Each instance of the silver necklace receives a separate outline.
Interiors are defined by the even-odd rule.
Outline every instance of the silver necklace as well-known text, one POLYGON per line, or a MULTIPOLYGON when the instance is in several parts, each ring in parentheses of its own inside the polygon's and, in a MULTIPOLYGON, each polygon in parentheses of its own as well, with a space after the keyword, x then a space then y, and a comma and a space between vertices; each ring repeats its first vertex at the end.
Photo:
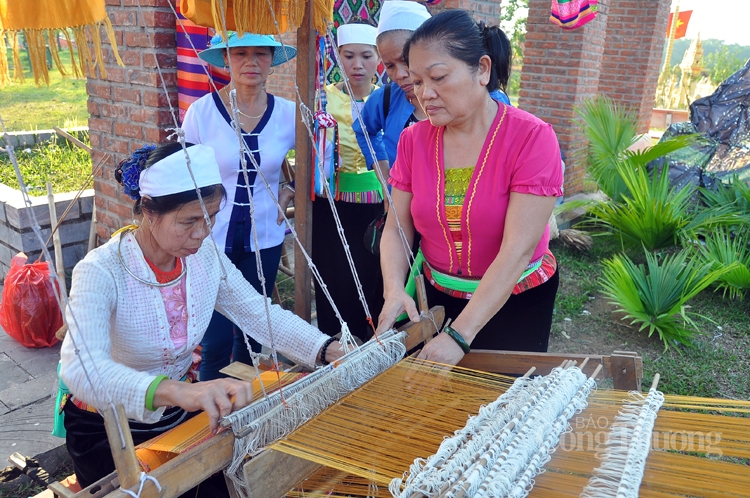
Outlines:
POLYGON ((165 283, 154 282, 150 282, 139 277, 130 270, 123 259, 121 252, 121 245, 123 237, 128 232, 124 232, 120 237, 118 244, 118 255, 120 262, 128 274, 136 280, 141 283, 149 286, 161 288, 171 286, 182 279, 185 275, 187 270, 187 266, 184 258, 181 258, 182 268, 180 275, 173 280, 165 283))
MULTIPOLYGON (((252 116, 245 113, 240 110, 238 106, 237 111, 237 112, 243 116, 244 116, 250 119, 260 119, 265 113, 267 109, 268 105, 268 100, 267 98, 266 103, 264 109, 260 115, 256 116, 252 116)), ((227 98, 229 98, 228 93, 229 92, 224 92, 227 94, 227 98)), ((231 109, 229 109, 230 111, 231 113, 231 109)), ((224 87, 227 88, 229 87, 224 87)))

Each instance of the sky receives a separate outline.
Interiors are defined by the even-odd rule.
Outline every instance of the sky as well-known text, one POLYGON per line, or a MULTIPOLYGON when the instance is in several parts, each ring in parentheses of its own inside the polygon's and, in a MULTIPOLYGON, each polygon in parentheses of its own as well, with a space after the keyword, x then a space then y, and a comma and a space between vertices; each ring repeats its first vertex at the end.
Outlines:
MULTIPOLYGON (((693 10, 686 34, 687 38, 694 39, 699 31, 702 39, 713 38, 723 40, 728 44, 750 45, 750 0, 679 0, 680 12, 681 11, 693 10)), ((678 0, 672 0, 672 11, 675 10, 678 0)))

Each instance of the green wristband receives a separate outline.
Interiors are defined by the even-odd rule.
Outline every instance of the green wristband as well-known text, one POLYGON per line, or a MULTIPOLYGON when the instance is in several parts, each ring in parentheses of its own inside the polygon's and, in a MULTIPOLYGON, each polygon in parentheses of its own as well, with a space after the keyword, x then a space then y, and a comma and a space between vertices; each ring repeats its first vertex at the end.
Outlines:
POLYGON ((461 348, 465 354, 470 352, 470 346, 459 332, 449 326, 444 326, 443 332, 452 338, 461 348))
POLYGON ((170 379, 165 375, 158 375, 151 383, 148 388, 146 395, 145 402, 145 406, 147 410, 152 411, 158 410, 153 405, 155 394, 158 387, 162 381, 170 379))

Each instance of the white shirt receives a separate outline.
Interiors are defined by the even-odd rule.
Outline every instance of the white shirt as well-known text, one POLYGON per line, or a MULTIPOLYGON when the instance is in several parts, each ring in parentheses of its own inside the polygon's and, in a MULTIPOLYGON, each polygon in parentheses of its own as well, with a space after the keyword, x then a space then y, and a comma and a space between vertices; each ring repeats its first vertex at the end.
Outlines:
MULTIPOLYGON (((215 308, 243 330, 262 344, 269 346, 271 342, 263 299, 222 252, 207 238, 197 253, 185 258, 188 317, 187 346, 176 350, 170 337, 170 328, 160 288, 141 283, 128 274, 118 255, 119 235, 90 253, 74 268, 70 297, 66 313, 70 329, 63 343, 61 351, 61 377, 75 397, 97 408, 105 408, 110 395, 114 403, 123 403, 128 418, 150 423, 158 421, 165 409, 152 412, 145 409, 146 390, 157 375, 162 374, 174 380, 180 380, 190 368, 192 352, 201 341, 215 308), (227 275, 226 281, 221 280, 221 267, 217 251, 227 275), (75 353, 76 345, 80 350, 80 360, 75 353)), ((270 311, 274 346, 292 360, 313 367, 320 349, 328 337, 300 318, 276 305, 270 305, 270 311)), ((156 277, 148 266, 133 233, 122 234, 121 255, 129 270, 143 280, 156 283, 156 277)))
MULTIPOLYGON (((282 163, 289 151, 295 147, 296 103, 268 94, 268 107, 255 130, 249 134, 251 141, 257 140, 261 172, 270 185, 273 197, 269 193, 259 175, 254 181, 253 200, 255 207, 254 219, 261 249, 275 247, 283 242, 286 226, 276 224, 278 210, 274 199, 277 195, 282 163)), ((232 240, 226 240, 237 188, 240 165, 240 147, 236 133, 219 110, 213 93, 204 96, 190 105, 185 116, 183 127, 187 141, 212 146, 215 152, 224 186, 227 192, 227 201, 218 214, 213 229, 214 238, 219 246, 231 251, 232 240)), ((247 163, 248 173, 255 168, 248 157, 247 163)), ((249 241, 252 251, 257 250, 251 236, 249 241)))

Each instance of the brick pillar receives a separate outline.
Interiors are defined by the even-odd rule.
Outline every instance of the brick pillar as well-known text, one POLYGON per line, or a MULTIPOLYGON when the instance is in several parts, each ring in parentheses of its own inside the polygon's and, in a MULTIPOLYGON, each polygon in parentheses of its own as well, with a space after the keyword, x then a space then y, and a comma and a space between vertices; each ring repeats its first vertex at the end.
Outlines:
POLYGON ((529 0, 529 9, 519 103, 519 107, 552 124, 557 134, 566 163, 565 182, 566 194, 578 193, 583 187, 587 146, 580 128, 576 122, 576 107, 583 101, 597 94, 608 13, 606 3, 600 1, 598 17, 575 31, 565 31, 550 22, 550 0, 529 0))
POLYGON ((599 92, 622 104, 631 106, 637 115, 639 132, 644 133, 648 131, 655 98, 655 93, 664 49, 666 27, 670 10, 671 0, 630 0, 613 3, 608 10, 607 31, 599 83, 599 92))
POLYGON ((482 20, 488 25, 498 25, 501 12, 501 6, 502 0, 445 0, 434 6, 428 8, 431 14, 435 15, 447 9, 463 9, 469 11, 474 19, 478 21, 482 20))
MULTIPOLYGON (((294 86, 294 77, 296 77, 296 58, 288 62, 272 68, 274 73, 269 76, 266 83, 266 90, 273 95, 295 102, 297 102, 296 92, 294 86)), ((281 40, 285 45, 291 46, 296 48, 296 31, 291 31, 282 35, 281 40)))
POLYGON ((90 135, 93 165, 97 165, 103 159, 103 169, 94 182, 99 241, 105 242, 113 231, 132 220, 132 200, 123 194, 114 177, 114 169, 120 161, 145 144, 163 142, 169 134, 165 129, 174 126, 168 103, 156 68, 154 52, 145 31, 151 35, 173 107, 177 110, 176 54, 175 41, 175 18, 166 0, 140 0, 145 18, 145 27, 139 14, 137 0, 106 0, 108 14, 114 27, 119 53, 126 67, 117 66, 106 38, 102 40, 107 78, 102 78, 100 72, 94 77, 89 76, 87 84, 90 135))

